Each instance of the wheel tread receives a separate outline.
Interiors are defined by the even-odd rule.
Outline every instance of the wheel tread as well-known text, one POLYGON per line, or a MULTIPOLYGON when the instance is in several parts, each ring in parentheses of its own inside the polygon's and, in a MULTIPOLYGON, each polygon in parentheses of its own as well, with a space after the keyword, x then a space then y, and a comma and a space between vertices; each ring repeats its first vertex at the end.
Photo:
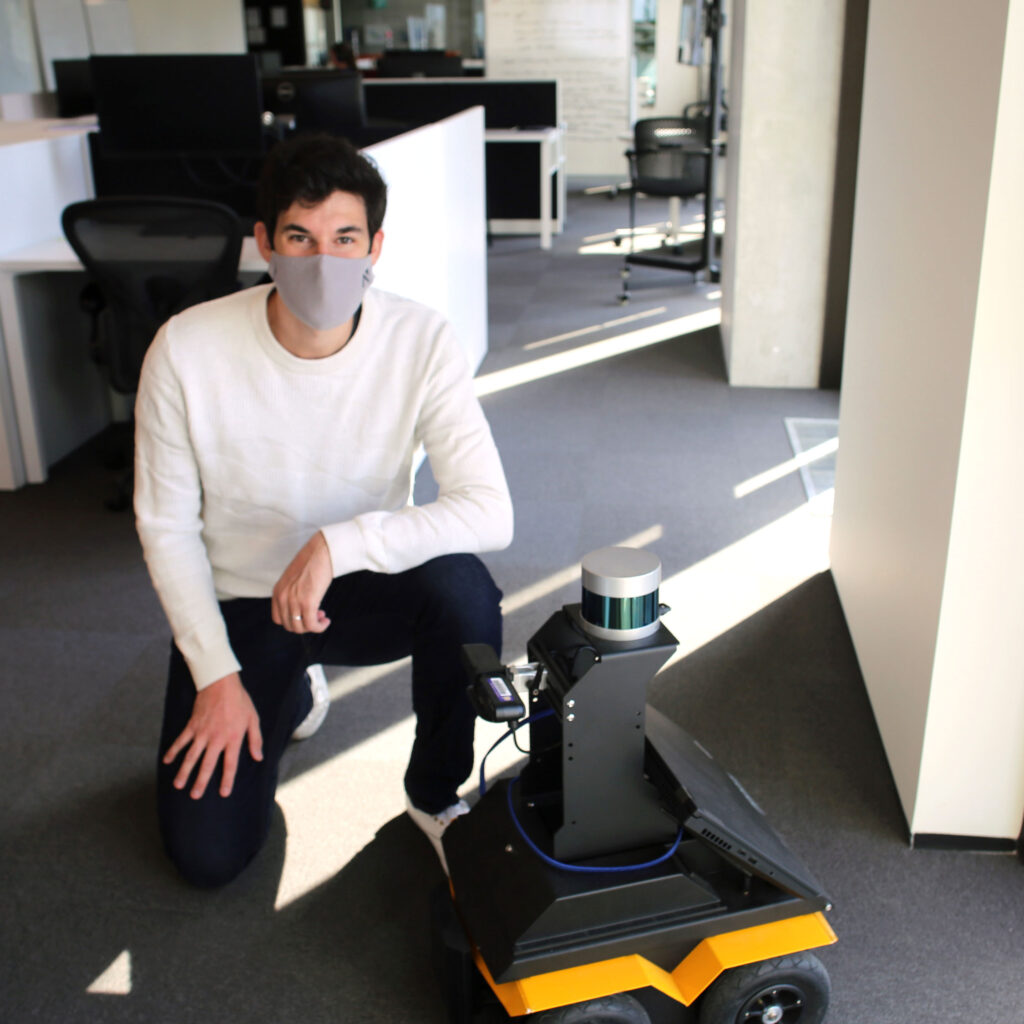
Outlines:
POLYGON ((528 1020, 533 1024, 650 1024, 650 1019, 645 1009, 636 999, 627 993, 613 995, 586 1000, 521 1019, 528 1020))
POLYGON ((760 993, 769 990, 769 980, 776 976, 778 987, 790 986, 799 990, 801 998, 797 1015, 787 1015, 783 1024, 821 1024, 826 1014, 830 995, 830 983, 825 968, 813 953, 804 953, 772 958, 726 970, 708 989, 701 998, 699 1005, 699 1024, 757 1024, 758 1017, 742 1013, 744 1008, 760 993))

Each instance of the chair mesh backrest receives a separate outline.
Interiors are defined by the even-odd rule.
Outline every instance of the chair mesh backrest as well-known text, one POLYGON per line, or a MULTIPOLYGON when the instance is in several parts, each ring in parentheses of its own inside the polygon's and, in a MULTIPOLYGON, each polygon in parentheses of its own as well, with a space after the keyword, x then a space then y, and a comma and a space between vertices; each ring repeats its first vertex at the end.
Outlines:
POLYGON ((662 117, 638 120, 634 127, 634 175, 636 190, 649 194, 687 197, 703 193, 706 185, 707 154, 704 150, 704 140, 683 118, 662 117))
POLYGON ((106 302, 100 316, 98 346, 112 386, 125 394, 135 390, 145 352, 162 322, 188 306, 235 291, 241 246, 241 225, 233 210, 213 202, 167 198, 111 198, 78 202, 66 208, 61 219, 65 235, 106 302))

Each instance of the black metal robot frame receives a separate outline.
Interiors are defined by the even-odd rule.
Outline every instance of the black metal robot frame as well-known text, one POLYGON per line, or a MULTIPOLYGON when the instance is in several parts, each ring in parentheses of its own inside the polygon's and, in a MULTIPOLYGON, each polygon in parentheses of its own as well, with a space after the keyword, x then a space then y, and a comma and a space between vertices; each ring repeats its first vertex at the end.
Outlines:
MULTIPOLYGON (((816 880, 786 846, 742 787, 687 733, 645 702, 648 682, 675 650, 678 642, 660 620, 651 636, 622 642, 600 639, 587 629, 577 604, 554 613, 529 642, 530 756, 517 781, 501 781, 488 790, 472 813, 452 823, 443 841, 458 915, 493 983, 499 984, 637 953, 665 970, 673 970, 704 938, 830 909, 829 901, 816 880)), ((475 701, 491 721, 513 718, 524 709, 512 686, 513 673, 486 648, 472 648, 466 656, 475 701)))

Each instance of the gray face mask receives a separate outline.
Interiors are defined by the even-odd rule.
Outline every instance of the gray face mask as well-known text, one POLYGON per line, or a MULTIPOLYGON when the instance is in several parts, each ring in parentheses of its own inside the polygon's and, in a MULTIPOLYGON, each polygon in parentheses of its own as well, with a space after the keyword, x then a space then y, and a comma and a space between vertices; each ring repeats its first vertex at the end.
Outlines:
POLYGON ((341 257, 321 254, 309 256, 286 256, 273 252, 269 261, 268 271, 284 303, 295 316, 310 327, 321 331, 336 328, 347 322, 360 306, 365 292, 373 280, 371 256, 360 258, 341 257))

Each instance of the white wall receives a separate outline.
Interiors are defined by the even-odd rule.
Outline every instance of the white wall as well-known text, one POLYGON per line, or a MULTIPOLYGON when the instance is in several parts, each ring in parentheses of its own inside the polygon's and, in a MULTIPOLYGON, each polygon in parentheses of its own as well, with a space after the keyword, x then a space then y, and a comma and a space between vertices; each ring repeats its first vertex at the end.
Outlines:
POLYGON ((1016 443, 1024 426, 1020 319, 1016 309, 1024 212, 1019 186, 1024 177, 1020 126, 1024 121, 1024 0, 998 0, 974 9, 968 32, 954 0, 877 0, 870 11, 844 367, 832 550, 833 572, 911 833, 1015 838, 1024 808, 1024 661, 1016 647, 1024 612, 1024 557, 1019 519, 1024 492, 1016 443), (955 124, 955 146, 945 128, 955 124))
POLYGON ((35 53, 32 12, 30 0, 4 0, 0 5, 0 94, 34 92, 42 88, 42 81, 35 53))
POLYGON ((246 51, 242 0, 129 0, 138 54, 185 53, 233 53, 246 51))
MULTIPOLYGON (((94 40, 93 52, 153 54, 174 53, 245 53, 243 0, 125 0, 125 9, 119 3, 91 4, 80 9, 91 11, 91 32, 101 37, 94 40), (126 9, 128 25, 122 16, 126 9)), ((52 70, 44 74, 39 61, 48 69, 52 58, 85 55, 89 40, 84 36, 86 17, 63 32, 59 6, 51 4, 45 8, 50 20, 43 23, 44 37, 38 44, 30 0, 0 0, 0 120, 22 120, 56 115, 52 97, 37 90, 52 90, 52 70)), ((75 0, 67 0, 77 13, 75 0)))
POLYGON ((915 832, 948 832, 951 825, 961 834, 1012 837, 1019 832, 1024 804, 1024 667, 1018 642, 1024 615, 1024 535, 1020 525, 1024 487, 1003 468, 1020 464, 1021 385, 1024 380, 1024 349, 1019 304, 1022 235, 1024 224, 1024 3, 1014 2, 1009 8, 982 259, 950 544, 922 766, 920 795, 914 814, 915 832), (970 778, 985 780, 979 792, 967 793, 970 778))

